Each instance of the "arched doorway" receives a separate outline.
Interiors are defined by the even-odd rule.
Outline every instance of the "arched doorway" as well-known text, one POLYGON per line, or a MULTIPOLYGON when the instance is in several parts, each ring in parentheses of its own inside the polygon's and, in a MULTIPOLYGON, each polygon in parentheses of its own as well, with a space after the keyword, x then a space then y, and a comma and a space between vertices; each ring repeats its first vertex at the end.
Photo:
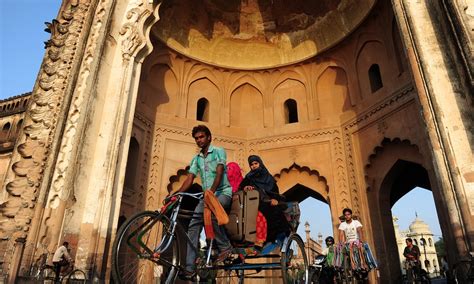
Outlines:
POLYGON ((406 239, 410 238, 417 244, 421 254, 420 261, 423 269, 429 273, 430 277, 436 277, 441 276, 438 255, 440 260, 445 254, 443 247, 443 243, 441 230, 432 192, 428 189, 417 187, 411 190, 396 202, 392 208, 392 213, 394 217, 394 226, 400 258, 400 266, 403 274, 406 274, 405 263, 405 259, 403 252, 406 246, 406 239))
MULTIPOLYGON (((367 192, 368 203, 371 204, 369 211, 371 221, 374 246, 379 264, 381 279, 384 283, 399 283, 402 276, 399 261, 393 261, 395 257, 398 259, 398 250, 393 223, 392 208, 395 203, 402 197, 416 187, 422 187, 431 190, 433 193, 440 222, 447 219, 443 217, 443 212, 440 200, 440 194, 437 190, 436 185, 432 182, 433 175, 425 159, 420 152, 417 146, 410 143, 410 141, 397 139, 392 140, 384 139, 381 146, 375 149, 375 154, 370 157, 369 163, 366 167, 366 181, 368 185, 367 192)), ((448 226, 441 226, 445 232, 448 226)))
POLYGON ((308 259, 310 264, 314 262, 315 257, 320 254, 326 247, 324 240, 329 236, 334 236, 335 232, 332 224, 330 207, 326 200, 311 196, 299 202, 299 206, 301 211, 300 221, 301 223, 296 232, 301 236, 305 243, 305 248, 307 252, 308 259))

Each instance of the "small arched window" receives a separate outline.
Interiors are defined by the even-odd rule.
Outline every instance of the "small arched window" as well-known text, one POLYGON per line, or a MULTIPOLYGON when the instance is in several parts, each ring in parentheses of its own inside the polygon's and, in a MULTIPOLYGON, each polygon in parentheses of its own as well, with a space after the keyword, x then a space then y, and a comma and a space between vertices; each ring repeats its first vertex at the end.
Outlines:
POLYGON ((428 242, 430 247, 434 246, 433 245, 431 237, 430 239, 429 237, 428 242))
POLYGON ((378 90, 383 87, 383 84, 379 66, 378 64, 373 64, 369 69, 368 73, 370 82, 371 90, 372 93, 376 92, 378 90))
POLYGON ((196 119, 199 121, 209 122, 209 101, 205 98, 200 98, 197 103, 196 119))
POLYGON ((285 122, 286 124, 291 123, 296 123, 298 122, 298 118, 297 103, 294 99, 287 99, 284 104, 285 118, 285 122))
POLYGON ((4 126, 3 125, 2 131, 6 132, 7 131, 10 129, 11 125, 8 121, 4 126))
POLYGON ((23 105, 23 107, 26 107, 28 102, 28 100, 24 100, 23 105))

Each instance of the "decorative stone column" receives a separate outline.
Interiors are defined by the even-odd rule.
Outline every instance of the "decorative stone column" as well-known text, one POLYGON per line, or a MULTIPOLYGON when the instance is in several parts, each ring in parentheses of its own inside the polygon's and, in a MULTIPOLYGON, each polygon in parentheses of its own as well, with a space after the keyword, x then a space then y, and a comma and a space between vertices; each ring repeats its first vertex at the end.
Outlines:
MULTIPOLYGON (((37 256, 33 254, 37 243, 42 243, 51 252, 64 240, 69 241, 77 267, 87 272, 88 276, 95 279, 107 279, 108 256, 117 221, 131 129, 142 61, 151 50, 148 34, 151 27, 158 19, 158 4, 147 0, 118 1, 112 0, 64 0, 58 18, 48 25, 53 37, 47 43, 46 53, 25 118, 23 131, 20 135, 5 182, 8 195, 1 200, 0 219, 2 223, 0 230, 1 237, 27 238, 25 247, 31 252, 12 251, 11 259, 20 261, 23 254, 32 256, 20 265, 26 269, 37 256)), ((10 266, 14 270, 10 280, 15 281, 17 268, 10 266)))
POLYGON ((11 264, 8 275, 8 283, 14 283, 15 281, 16 275, 17 275, 20 268, 20 265, 23 254, 23 252, 25 245, 26 239, 22 238, 19 238, 15 240, 15 246, 13 256, 13 260, 12 258, 11 264))
POLYGON ((441 2, 451 3, 455 1, 434 1, 392 0, 396 17, 403 35, 403 39, 411 66, 418 93, 418 101, 422 109, 422 114, 429 138, 436 176, 449 212, 449 222, 455 237, 455 245, 447 251, 456 252, 449 256, 452 262, 460 255, 465 256, 473 248, 474 242, 473 238, 474 234, 473 224, 474 216, 474 183, 473 138, 472 85, 463 78, 469 78, 468 66, 463 59, 463 53, 455 49, 456 43, 455 36, 456 32, 445 27, 450 27, 455 30, 463 28, 450 21, 450 13, 441 2))

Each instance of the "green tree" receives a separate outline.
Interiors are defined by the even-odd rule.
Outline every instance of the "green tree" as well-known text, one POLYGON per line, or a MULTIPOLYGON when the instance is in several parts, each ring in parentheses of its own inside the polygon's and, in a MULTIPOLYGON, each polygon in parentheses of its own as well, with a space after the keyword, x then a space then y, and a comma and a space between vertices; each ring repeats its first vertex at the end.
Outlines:
POLYGON ((435 242, 435 246, 438 258, 440 258, 444 256, 446 256, 445 246, 443 238, 440 238, 439 240, 435 242))

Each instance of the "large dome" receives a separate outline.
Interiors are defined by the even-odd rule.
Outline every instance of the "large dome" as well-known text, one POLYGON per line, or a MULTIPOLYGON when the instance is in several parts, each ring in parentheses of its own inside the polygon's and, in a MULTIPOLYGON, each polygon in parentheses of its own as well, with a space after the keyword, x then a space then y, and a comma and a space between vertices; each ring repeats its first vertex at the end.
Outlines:
POLYGON ((410 224, 409 229, 411 233, 427 233, 431 234, 432 233, 430 229, 428 224, 421 220, 420 218, 416 217, 414 221, 410 224))
POLYGON ((377 0, 321 0, 315 1, 295 0, 291 1, 277 0, 208 0, 199 1, 189 0, 177 0, 175 1, 164 1, 160 9, 160 19, 152 30, 152 34, 158 38, 171 48, 187 56, 212 65, 230 68, 251 70, 275 67, 298 62, 311 57, 333 46, 342 40, 364 20, 377 0))

